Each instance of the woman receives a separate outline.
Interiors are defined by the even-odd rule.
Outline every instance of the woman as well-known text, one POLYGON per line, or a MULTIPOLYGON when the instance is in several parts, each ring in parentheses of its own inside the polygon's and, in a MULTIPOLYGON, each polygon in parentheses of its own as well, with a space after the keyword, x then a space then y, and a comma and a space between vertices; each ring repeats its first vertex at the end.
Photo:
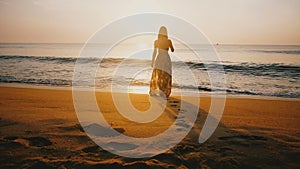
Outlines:
POLYGON ((171 93, 172 77, 172 68, 171 61, 170 57, 168 53, 169 48, 173 53, 174 51, 174 47, 173 49, 172 41, 168 38, 167 31, 166 27, 162 26, 159 31, 158 38, 154 43, 154 49, 152 59, 152 63, 151 65, 153 68, 152 76, 150 84, 150 90, 149 94, 152 95, 169 97, 171 93))

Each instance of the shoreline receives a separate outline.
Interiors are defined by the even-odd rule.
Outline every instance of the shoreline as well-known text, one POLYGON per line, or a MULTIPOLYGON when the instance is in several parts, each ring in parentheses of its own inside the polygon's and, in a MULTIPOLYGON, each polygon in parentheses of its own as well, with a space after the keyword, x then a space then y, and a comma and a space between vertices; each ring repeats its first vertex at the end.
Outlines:
MULTIPOLYGON (((0 81, 0 87, 22 88, 27 89, 37 89, 56 90, 64 90, 68 91, 72 90, 72 86, 57 86, 37 85, 30 84, 10 83, 1 83, 0 81)), ((226 98, 248 99, 267 100, 277 100, 296 101, 300 101, 300 98, 293 98, 283 97, 271 96, 253 95, 233 94, 226 94, 226 98)), ((199 97, 204 98, 211 97, 212 95, 211 93, 205 92, 199 92, 199 97)), ((122 93, 137 94, 141 94, 148 95, 148 93, 144 92, 136 92, 138 93, 132 92, 119 92, 122 93)), ((103 89, 97 89, 94 91, 99 92, 112 92, 108 89, 107 88, 103 89)), ((171 96, 179 96, 179 92, 175 92, 177 91, 171 93, 171 96)), ((217 97, 216 94, 215 97, 217 97)))

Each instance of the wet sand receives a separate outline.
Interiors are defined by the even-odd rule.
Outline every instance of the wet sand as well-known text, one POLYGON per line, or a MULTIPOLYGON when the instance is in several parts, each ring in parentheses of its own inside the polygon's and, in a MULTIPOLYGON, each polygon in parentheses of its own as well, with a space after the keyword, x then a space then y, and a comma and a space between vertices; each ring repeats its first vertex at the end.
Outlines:
MULTIPOLYGON (((196 142, 210 106, 210 98, 201 98, 198 118, 190 133, 177 145, 165 153, 150 158, 138 159, 133 159, 118 156, 104 150, 98 146, 86 135, 78 121, 73 105, 72 94, 70 90, 58 90, 0 87, 0 168, 123 168, 233 168, 300 168, 300 100, 239 98, 227 98, 225 110, 218 128, 210 139, 202 144, 196 142)), ((133 137, 148 137, 156 135, 166 130, 173 123, 177 116, 181 101, 179 97, 171 97, 168 101, 168 112, 164 112, 157 120, 146 124, 135 123, 126 119, 119 114, 113 104, 111 94, 107 92, 96 92, 99 107, 107 121, 120 133, 133 137)), ((148 95, 136 94, 130 94, 131 103, 139 110, 145 110, 149 108, 148 95)))

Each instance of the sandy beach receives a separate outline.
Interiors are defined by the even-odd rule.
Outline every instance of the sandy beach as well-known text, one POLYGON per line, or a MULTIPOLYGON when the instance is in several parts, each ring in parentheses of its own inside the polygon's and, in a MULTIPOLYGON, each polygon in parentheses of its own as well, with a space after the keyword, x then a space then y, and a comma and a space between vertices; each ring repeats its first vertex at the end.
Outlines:
MULTIPOLYGON (((95 144, 83 131, 78 121, 73 105, 71 90, 56 90, 25 88, 0 87, 0 168, 123 168, 213 168, 299 168, 300 146, 300 117, 299 113, 300 107, 299 100, 277 99, 237 98, 227 98, 224 114, 217 129, 211 138, 203 144, 196 142, 210 105, 210 98, 201 97, 199 115, 193 128, 183 141, 165 153, 150 158, 138 159, 130 159, 111 154, 95 144)), ((135 123, 126 119, 119 114, 113 104, 111 94, 106 92, 97 92, 96 95, 99 106, 106 120, 119 132, 132 137, 148 137, 156 135, 167 129, 175 121, 178 111, 179 97, 170 97, 167 106, 173 111, 172 115, 164 112, 159 118, 152 122, 144 124, 135 123)), ((148 95, 138 94, 130 94, 131 103, 139 110, 146 110, 149 106, 148 95)))
POLYGON ((72 1, 34 0, 28 1, 0 0, 1 21, 0 42, 0 169, 99 169, 152 169, 300 169, 300 0, 270 1, 176 1, 172 0, 156 1, 137 0, 127 1, 72 1))

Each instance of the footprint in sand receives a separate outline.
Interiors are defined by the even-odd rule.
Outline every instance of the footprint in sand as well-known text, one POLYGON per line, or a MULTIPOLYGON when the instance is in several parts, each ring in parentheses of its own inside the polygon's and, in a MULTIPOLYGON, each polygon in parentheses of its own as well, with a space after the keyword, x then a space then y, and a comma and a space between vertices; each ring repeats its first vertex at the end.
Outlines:
POLYGON ((87 133, 91 134, 95 136, 108 137, 114 137, 120 135, 120 133, 124 133, 126 131, 122 128, 113 128, 118 132, 112 132, 110 128, 107 128, 97 124, 94 123, 83 127, 87 133))
POLYGON ((191 126, 187 124, 183 121, 180 121, 176 123, 176 126, 179 126, 185 128, 189 128, 191 126))
POLYGON ((169 100, 168 103, 171 107, 176 107, 180 106, 179 101, 175 100, 169 100))
POLYGON ((169 103, 179 103, 179 101, 177 100, 169 100, 169 103))
POLYGON ((59 126, 58 128, 64 131, 68 131, 66 132, 73 131, 77 131, 84 132, 83 127, 82 129, 81 125, 77 124, 76 125, 68 126, 59 126))
POLYGON ((138 146, 134 144, 126 143, 110 142, 106 144, 105 145, 105 146, 114 148, 115 149, 122 151, 128 150, 132 150, 137 148, 138 146))
POLYGON ((6 140, 12 140, 10 141, 18 139, 18 136, 8 136, 3 138, 6 140))
POLYGON ((53 169, 57 168, 57 166, 53 166, 53 164, 47 162, 42 160, 25 160, 27 161, 23 161, 23 163, 28 165, 28 163, 32 163, 27 167, 25 168, 29 169, 53 169))
POLYGON ((15 139, 13 140, 8 139, 4 138, 4 140, 0 140, 0 147, 4 148, 7 147, 8 147, 13 150, 14 149, 18 149, 24 147, 24 145, 20 143, 15 141, 15 139))
POLYGON ((184 113, 188 111, 184 109, 179 109, 180 113, 184 113))
POLYGON ((236 135, 234 136, 226 136, 218 137, 219 140, 241 140, 241 139, 245 140, 260 141, 264 141, 268 139, 266 138, 261 136, 251 135, 236 135))
POLYGON ((101 151, 101 150, 99 146, 88 146, 90 147, 86 147, 82 149, 83 152, 88 153, 96 153, 101 151))
POLYGON ((52 143, 49 139, 42 137, 34 137, 24 138, 20 138, 17 136, 8 136, 3 138, 7 141, 5 141, 5 144, 9 145, 13 147, 14 146, 20 147, 21 146, 29 147, 30 146, 41 147, 48 146, 52 145, 52 143))
POLYGON ((124 133, 126 131, 122 128, 113 127, 115 128, 112 128, 120 133, 124 133))
POLYGON ((31 138, 26 138, 24 139, 28 140, 29 144, 29 146, 34 146, 39 147, 48 146, 52 145, 52 143, 49 139, 42 137, 29 137, 31 138))
POLYGON ((175 119, 178 117, 178 113, 180 110, 180 105, 181 107, 180 102, 181 101, 170 99, 169 98, 166 109, 167 110, 169 114, 168 114, 171 118, 175 119))
POLYGON ((179 105, 175 104, 170 104, 171 107, 177 107, 179 105))
POLYGON ((266 138, 261 136, 251 135, 235 135, 233 136, 226 136, 218 137, 219 140, 226 141, 231 144, 237 145, 240 146, 244 146, 248 147, 249 145, 260 144, 266 141, 268 139, 266 138))

